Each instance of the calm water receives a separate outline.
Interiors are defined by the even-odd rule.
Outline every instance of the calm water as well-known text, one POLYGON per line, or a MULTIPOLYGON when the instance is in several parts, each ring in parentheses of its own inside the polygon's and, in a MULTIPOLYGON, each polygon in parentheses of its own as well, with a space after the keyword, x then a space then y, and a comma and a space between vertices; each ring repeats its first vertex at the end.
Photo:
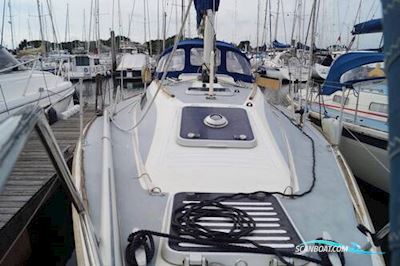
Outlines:
MULTIPOLYGON (((32 230, 37 230, 37 236, 47 228, 53 228, 50 233, 45 233, 47 237, 41 242, 44 249, 38 249, 36 254, 32 259, 32 265, 35 265, 45 253, 52 261, 54 265, 66 265, 71 266, 76 265, 76 259, 74 249, 72 224, 71 213, 71 205, 63 190, 59 189, 53 197, 52 202, 48 202, 38 216, 33 225, 32 230), (57 218, 48 219, 54 216, 57 218)), ((376 230, 382 228, 388 221, 388 206, 389 198, 388 194, 377 189, 357 179, 372 219, 376 230)), ((85 102, 91 104, 95 104, 96 94, 96 82, 84 82, 82 90, 85 102)), ((111 78, 103 81, 102 85, 103 97, 105 104, 109 103, 116 88, 120 84, 114 84, 111 78)), ((129 83, 124 85, 124 95, 134 94, 143 89, 140 85, 129 83)), ((384 252, 388 251, 387 241, 385 241, 382 247, 384 252)), ((389 258, 386 253, 385 259, 389 258)))

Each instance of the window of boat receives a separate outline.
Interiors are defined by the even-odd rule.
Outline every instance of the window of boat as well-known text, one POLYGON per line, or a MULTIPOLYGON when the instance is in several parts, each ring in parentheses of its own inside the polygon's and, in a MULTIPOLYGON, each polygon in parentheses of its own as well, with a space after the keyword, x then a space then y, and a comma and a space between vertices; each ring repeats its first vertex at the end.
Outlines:
MULTIPOLYGON (((171 60, 171 62, 167 71, 167 72, 178 71, 183 71, 185 67, 185 50, 183 49, 177 49, 171 60)), ((167 60, 170 55, 171 54, 165 54, 159 61, 156 71, 160 73, 164 71, 164 68, 167 60)))
POLYGON ((90 62, 89 57, 83 56, 79 56, 75 57, 76 66, 89 66, 90 64, 90 62))
MULTIPOLYGON (((202 66, 204 62, 204 49, 202 48, 192 48, 190 51, 190 64, 194 66, 202 66)), ((221 53, 219 49, 217 49, 216 56, 216 65, 219 66, 221 65, 221 53)))
POLYGON ((236 52, 228 51, 226 54, 226 58, 227 70, 228 72, 242 74, 247 75, 251 75, 251 71, 250 66, 248 62, 244 57, 237 53, 236 52))
MULTIPOLYGON (((334 95, 333 100, 333 102, 337 103, 341 105, 342 103, 342 96, 338 95, 334 95)), ((349 101, 350 100, 346 97, 345 101, 345 105, 348 105, 349 101)))
POLYGON ((341 83, 345 83, 351 81, 363 80, 367 80, 379 78, 383 78, 385 77, 384 68, 384 63, 382 62, 377 62, 379 63, 374 63, 365 65, 352 69, 343 74, 341 78, 341 83))
POLYGON ((0 70, 8 68, 18 64, 19 63, 4 47, 0 46, 0 70))
POLYGON ((369 110, 375 112, 383 113, 388 114, 388 104, 381 103, 371 102, 369 106, 369 110))

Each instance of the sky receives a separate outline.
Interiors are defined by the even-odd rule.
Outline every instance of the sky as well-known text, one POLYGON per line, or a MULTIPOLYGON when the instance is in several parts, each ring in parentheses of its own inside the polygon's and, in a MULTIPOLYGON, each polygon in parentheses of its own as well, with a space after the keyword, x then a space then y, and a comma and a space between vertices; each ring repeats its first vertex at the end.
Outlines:
MULTIPOLYGON (((281 1, 278 19, 277 38, 280 42, 290 42, 294 18, 294 11, 299 9, 296 5, 297 0, 271 0, 271 15, 272 27, 270 32, 269 13, 265 32, 264 27, 265 7, 268 0, 221 0, 220 10, 217 14, 216 23, 217 39, 237 43, 242 40, 250 40, 253 47, 257 44, 257 24, 259 25, 259 45, 265 40, 270 41, 270 34, 274 40, 278 1, 281 1), (259 24, 257 20, 257 11, 259 15, 259 24)), ((167 15, 167 36, 174 35, 181 22, 181 0, 99 0, 99 14, 100 34, 102 39, 108 39, 112 28, 118 33, 128 36, 130 17, 133 9, 133 17, 130 29, 130 39, 143 43, 145 39, 144 21, 145 21, 144 3, 149 4, 147 22, 150 26, 146 34, 148 39, 162 38, 162 21, 161 17, 163 2, 167 15)), ((347 44, 351 38, 350 32, 355 22, 363 21, 375 18, 380 18, 382 14, 380 0, 324 0, 320 0, 316 38, 317 47, 324 47, 336 43, 340 35, 342 44, 347 44), (358 18, 356 15, 361 1, 361 7, 358 18)), ((54 41, 51 24, 50 13, 47 7, 47 1, 52 7, 52 14, 55 22, 56 34, 59 41, 65 41, 66 25, 69 25, 70 39, 88 39, 91 7, 92 0, 39 0, 42 10, 45 40, 54 41), (67 4, 69 8, 69 23, 67 23, 67 4)), ((38 0, 6 0, 6 10, 4 34, 4 45, 12 49, 10 18, 8 5, 9 1, 11 5, 11 14, 14 36, 14 47, 23 39, 40 39, 40 32, 37 3, 38 0)), ((294 36, 304 41, 311 10, 312 0, 302 0, 303 4, 302 22, 305 26, 301 35, 296 27, 294 36)), ((381 34, 373 34, 360 37, 355 45, 361 48, 378 48, 381 38, 381 34)), ((187 37, 197 37, 195 22, 195 10, 192 6, 185 33, 187 37)), ((3 1, 0 0, 0 10, 3 11, 3 1)), ((187 6, 190 0, 182 0, 187 6)))

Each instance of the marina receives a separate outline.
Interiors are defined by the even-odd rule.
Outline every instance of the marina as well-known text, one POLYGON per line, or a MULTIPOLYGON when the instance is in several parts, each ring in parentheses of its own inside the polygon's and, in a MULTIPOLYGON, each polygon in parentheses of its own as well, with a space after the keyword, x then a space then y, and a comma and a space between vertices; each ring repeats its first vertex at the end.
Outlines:
POLYGON ((398 52, 394 45, 385 50, 400 34, 392 25, 399 7, 386 8, 392 1, 360 0, 354 6, 340 2, 333 4, 319 0, 253 0, 246 9, 242 1, 192 0, 113 1, 107 4, 97 0, 79 5, 75 0, 63 3, 50 0, 32 0, 30 12, 22 5, 3 0, 0 54, 0 265, 131 265, 135 266, 200 265, 228 266, 265 265, 398 265, 400 261, 398 242, 398 158, 396 87, 399 81, 392 71, 398 62, 391 57, 398 52), (21 30, 20 17, 28 15, 27 32, 21 30), (33 18, 38 26, 31 31, 33 18))

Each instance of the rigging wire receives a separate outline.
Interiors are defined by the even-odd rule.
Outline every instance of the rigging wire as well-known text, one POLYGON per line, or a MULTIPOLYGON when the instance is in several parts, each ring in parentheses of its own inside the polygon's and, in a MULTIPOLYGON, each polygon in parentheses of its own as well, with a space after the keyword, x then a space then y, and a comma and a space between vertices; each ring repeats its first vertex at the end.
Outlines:
MULTIPOLYGON (((147 107, 138 121, 132 126, 128 129, 124 130, 125 131, 131 131, 138 127, 143 121, 149 112, 157 97, 159 93, 162 89, 164 85, 165 80, 167 76, 168 70, 172 61, 172 59, 176 52, 179 40, 181 39, 183 32, 193 1, 194 0, 190 0, 181 26, 179 32, 176 36, 174 42, 173 48, 169 55, 165 64, 163 67, 163 71, 162 72, 163 74, 154 95, 151 100, 147 107)), ((112 121, 113 119, 111 114, 111 117, 112 121)))

